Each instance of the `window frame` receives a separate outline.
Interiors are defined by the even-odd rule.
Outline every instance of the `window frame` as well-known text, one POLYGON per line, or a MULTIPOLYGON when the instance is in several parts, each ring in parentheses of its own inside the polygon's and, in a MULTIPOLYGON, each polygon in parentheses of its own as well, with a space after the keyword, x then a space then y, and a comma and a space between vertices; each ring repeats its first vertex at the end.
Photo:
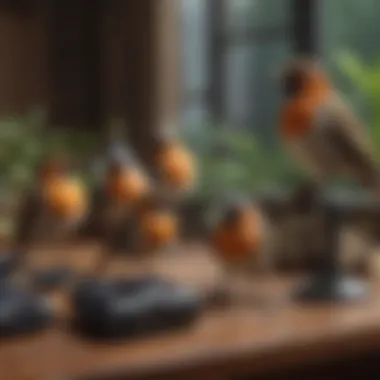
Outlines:
POLYGON ((226 90, 225 71, 226 65, 225 52, 229 47, 241 45, 260 44, 270 43, 284 37, 285 33, 290 33, 290 44, 294 55, 305 55, 315 57, 320 53, 319 32, 321 0, 289 0, 290 14, 290 19, 288 23, 266 27, 252 28, 248 31, 241 32, 228 27, 227 12, 227 0, 207 0, 206 9, 207 38, 209 47, 209 52, 207 62, 206 89, 194 91, 184 91, 183 98, 183 108, 190 104, 203 103, 208 111, 212 125, 222 125, 226 118, 226 113, 223 96, 226 90))

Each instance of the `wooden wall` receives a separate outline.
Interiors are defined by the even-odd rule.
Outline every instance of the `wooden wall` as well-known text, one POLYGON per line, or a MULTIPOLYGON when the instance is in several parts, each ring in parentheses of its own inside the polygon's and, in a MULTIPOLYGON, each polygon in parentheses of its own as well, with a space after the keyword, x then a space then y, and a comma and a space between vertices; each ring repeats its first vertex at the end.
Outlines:
POLYGON ((48 83, 46 75, 47 67, 47 39, 45 27, 46 23, 46 0, 36 0, 32 7, 24 7, 23 2, 17 1, 10 6, 2 0, 0 4, 0 115, 27 112, 32 106, 45 104, 48 96, 48 83))
POLYGON ((0 115, 12 112, 24 112, 32 106, 42 104, 48 107, 52 125, 71 125, 88 129, 100 128, 108 120, 114 117, 124 118, 132 127, 130 136, 139 148, 149 146, 149 135, 161 125, 172 120, 176 122, 179 103, 178 76, 178 23, 179 1, 172 0, 17 0, 22 4, 29 4, 28 7, 9 6, 9 1, 0 0, 0 115))

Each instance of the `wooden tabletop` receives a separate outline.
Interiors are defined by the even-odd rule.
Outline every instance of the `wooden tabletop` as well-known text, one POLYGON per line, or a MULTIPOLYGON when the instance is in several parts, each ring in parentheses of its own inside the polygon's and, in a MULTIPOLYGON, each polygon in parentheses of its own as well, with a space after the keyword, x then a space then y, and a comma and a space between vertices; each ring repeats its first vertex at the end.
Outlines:
MULTIPOLYGON (((128 379, 157 378, 168 379, 180 377, 184 379, 227 379, 239 374, 269 372, 295 366, 316 363, 332 358, 340 358, 380 348, 380 283, 372 282, 370 299, 362 303, 349 306, 303 306, 294 304, 289 297, 295 280, 268 277, 252 280, 252 288, 257 297, 264 297, 267 301, 208 311, 192 326, 182 331, 151 338, 115 344, 103 344, 86 341, 71 333, 62 321, 49 330, 34 336, 0 342, 0 379, 25 380, 76 379, 128 379)), ((180 281, 207 288, 216 278, 218 271, 211 260, 200 248, 182 248, 182 254, 156 261, 156 269, 180 281)), ((97 249, 93 247, 81 248, 67 260, 80 261, 85 271, 97 249)), ((114 259, 109 273, 123 272, 134 267, 131 263, 114 259)), ((57 312, 67 315, 65 294, 50 294, 56 302, 57 312)), ((39 250, 41 256, 48 255, 47 251, 39 250)))

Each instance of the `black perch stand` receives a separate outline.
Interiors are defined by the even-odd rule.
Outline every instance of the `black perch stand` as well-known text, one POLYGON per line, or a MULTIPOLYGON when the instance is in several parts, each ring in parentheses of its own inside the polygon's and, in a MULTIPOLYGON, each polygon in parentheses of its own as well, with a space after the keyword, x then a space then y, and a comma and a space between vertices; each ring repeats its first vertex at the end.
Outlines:
POLYGON ((297 288, 295 295, 296 299, 303 302, 352 302, 361 300, 367 297, 368 291, 366 283, 359 279, 344 273, 340 260, 339 249, 339 233, 345 214, 346 206, 341 202, 329 199, 324 199, 322 203, 326 238, 325 250, 321 258, 321 265, 317 267, 314 274, 307 281, 297 288))

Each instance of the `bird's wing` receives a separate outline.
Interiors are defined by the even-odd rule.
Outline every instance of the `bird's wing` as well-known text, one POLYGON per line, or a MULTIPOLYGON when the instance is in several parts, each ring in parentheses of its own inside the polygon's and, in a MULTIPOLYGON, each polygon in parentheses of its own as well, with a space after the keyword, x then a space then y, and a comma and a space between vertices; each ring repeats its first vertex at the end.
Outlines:
POLYGON ((307 172, 309 177, 313 179, 313 182, 318 183, 323 183, 326 181, 330 174, 329 170, 326 170, 326 166, 320 161, 315 153, 312 145, 309 141, 301 140, 295 140, 293 141, 286 141, 285 144, 286 149, 293 158, 295 162, 304 168, 307 172))
POLYGON ((368 135, 365 130, 363 125, 357 120, 348 106, 335 94, 329 101, 328 105, 324 109, 324 114, 321 123, 322 127, 320 132, 324 139, 334 151, 334 154, 349 171, 357 179, 366 187, 372 189, 379 186, 380 182, 380 172, 374 157, 372 146, 368 135))

